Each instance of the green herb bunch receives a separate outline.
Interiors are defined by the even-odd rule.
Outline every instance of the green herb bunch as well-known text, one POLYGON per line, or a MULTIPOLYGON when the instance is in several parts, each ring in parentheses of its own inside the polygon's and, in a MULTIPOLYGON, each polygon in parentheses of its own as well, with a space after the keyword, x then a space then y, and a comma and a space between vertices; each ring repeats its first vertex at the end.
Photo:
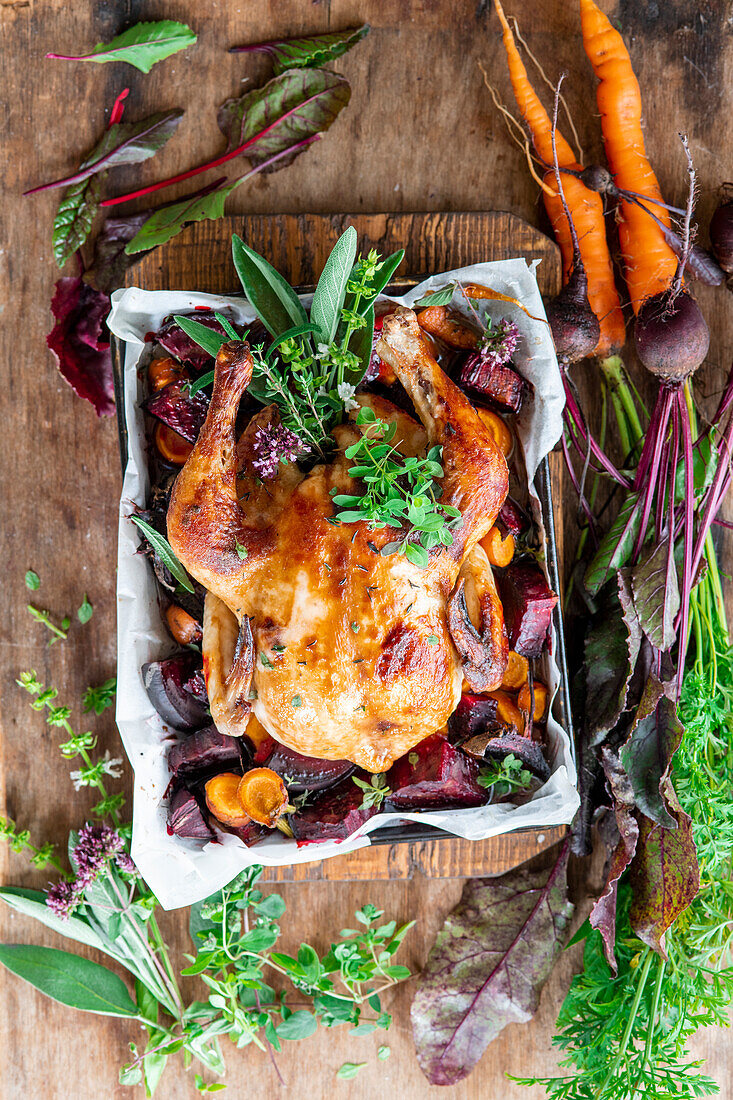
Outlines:
POLYGON ((423 567, 428 564, 428 550, 440 545, 447 547, 454 543, 451 528, 460 517, 460 511, 454 507, 440 504, 442 488, 437 482, 443 475, 441 446, 431 447, 425 458, 403 455, 398 451, 399 441, 395 442, 396 424, 379 420, 371 408, 363 407, 357 417, 357 424, 368 426, 359 442, 346 449, 345 457, 357 463, 349 469, 350 476, 359 479, 365 488, 362 495, 341 494, 333 490, 333 503, 344 510, 337 512, 337 519, 344 523, 364 521, 372 528, 390 527, 405 530, 401 538, 386 545, 381 552, 387 554, 398 551, 416 565, 423 567))
POLYGON ((491 760, 482 765, 477 781, 480 786, 493 791, 495 797, 499 797, 525 790, 531 785, 534 776, 512 752, 500 760, 491 760))
MULTIPOLYGON (((412 923, 381 922, 383 912, 368 904, 356 913, 357 929, 344 929, 322 956, 310 944, 301 944, 295 956, 275 951, 286 903, 278 894, 265 894, 255 886, 263 868, 253 866, 220 891, 190 909, 190 930, 194 950, 182 975, 198 977, 207 989, 206 999, 186 1003, 156 919, 158 903, 136 871, 129 854, 131 827, 120 819, 124 796, 108 789, 106 780, 118 777, 121 760, 92 756, 98 739, 91 731, 74 732, 70 707, 59 704, 57 689, 44 686, 32 671, 20 675, 18 683, 31 697, 30 705, 67 738, 60 747, 64 760, 79 759, 79 769, 70 774, 76 788, 95 787, 101 798, 91 811, 96 821, 69 835, 69 869, 49 844, 38 846, 10 820, 0 818, 0 836, 17 852, 27 853, 34 868, 54 867, 61 879, 47 891, 1 887, 0 900, 67 938, 98 950, 124 968, 134 983, 132 989, 110 969, 71 952, 32 945, 0 945, 0 963, 50 997, 70 1007, 133 1020, 147 1032, 145 1045, 130 1043, 131 1058, 120 1072, 120 1083, 144 1086, 147 1096, 153 1095, 169 1058, 181 1053, 187 1066, 195 1059, 202 1071, 219 1076, 226 1072, 220 1042, 226 1036, 239 1048, 251 1044, 273 1056, 287 1042, 307 1038, 319 1028, 346 1024, 355 1038, 390 1026, 391 1018, 382 1003, 382 994, 411 974, 393 959, 412 923)), ((84 692, 84 710, 100 714, 113 703, 116 683, 111 679, 84 692)), ((195 1073, 195 1085, 202 1094, 225 1088, 195 1073)), ((386 1057, 390 1048, 380 1047, 379 1059, 386 1057)))

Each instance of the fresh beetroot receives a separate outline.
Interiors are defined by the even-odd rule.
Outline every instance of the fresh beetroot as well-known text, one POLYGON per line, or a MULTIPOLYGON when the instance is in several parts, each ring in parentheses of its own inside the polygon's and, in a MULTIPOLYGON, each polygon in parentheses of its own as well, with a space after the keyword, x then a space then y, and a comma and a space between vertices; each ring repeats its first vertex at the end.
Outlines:
POLYGON ((182 380, 173 382, 151 395, 142 405, 148 413, 176 432, 190 443, 195 443, 205 419, 209 402, 205 394, 201 391, 191 396, 186 382, 182 380))
POLYGON ((557 355, 561 364, 568 365, 580 360, 592 354, 600 340, 600 324, 590 305, 587 292, 587 277, 578 252, 578 257, 574 262, 573 269, 566 283, 558 295, 546 304, 546 313, 557 355))
POLYGON ((646 368, 660 380, 667 383, 684 382, 703 362, 708 352, 710 337, 708 326, 696 302, 686 290, 673 291, 651 296, 642 305, 635 320, 634 337, 637 354, 646 368))
POLYGON ((460 381, 463 386, 484 397, 502 411, 519 412, 528 388, 527 383, 509 363, 494 364, 479 352, 471 353, 465 361, 460 372, 460 381))
POLYGON ((712 249, 722 269, 728 274, 733 273, 733 198, 726 198, 717 207, 710 222, 709 233, 712 249))
POLYGON ((387 784, 390 789, 389 802, 394 808, 408 811, 431 809, 442 809, 479 806, 487 801, 487 792, 477 784, 479 765, 477 761, 465 755, 440 734, 434 734, 421 742, 410 752, 395 762, 387 775, 387 784))
POLYGON ((349 760, 328 760, 304 756, 281 744, 275 743, 275 748, 265 762, 266 766, 282 777, 290 791, 296 794, 305 790, 316 792, 332 786, 352 772, 355 766, 349 760))
POLYGON ((167 825, 168 835, 176 835, 180 837, 210 841, 215 839, 215 835, 207 822, 205 815, 194 794, 183 787, 173 794, 169 804, 167 825))
MULTIPOLYGON (((343 780, 336 786, 322 793, 311 803, 288 817, 295 837, 299 842, 347 838, 380 810, 377 805, 363 805, 365 792, 353 782, 353 778, 349 777, 343 780)), ((366 773, 360 771, 359 776, 367 783, 371 777, 366 773)))
POLYGON ((544 574, 536 564, 521 562, 512 564, 496 575, 504 614, 505 623, 510 648, 526 658, 539 657, 546 642, 551 623, 553 610, 559 597, 549 588, 544 574))
POLYGON ((511 753, 522 761, 523 765, 539 779, 545 782, 550 776, 550 768, 545 758, 540 744, 530 738, 514 734, 508 734, 492 738, 487 743, 484 750, 484 758, 501 760, 511 753))
POLYGON ((504 527, 504 533, 510 533, 516 539, 529 530, 532 524, 529 517, 523 508, 511 497, 507 497, 500 509, 498 515, 498 523, 504 527))
MULTIPOLYGON (((212 357, 181 329, 172 315, 165 319, 160 329, 156 334, 157 341, 167 352, 186 365, 196 370, 200 370, 212 364, 212 357)), ((198 310, 190 314, 192 319, 228 338, 222 326, 216 319, 213 311, 203 310, 198 310)))
POLYGON ((488 727, 493 726, 497 719, 497 703, 495 699, 480 695, 467 693, 462 696, 456 709, 449 718, 448 727, 450 740, 455 744, 461 744, 473 737, 485 731, 488 727))
POLYGON ((164 721, 180 731, 191 732, 204 726, 210 721, 210 717, 201 669, 201 657, 193 651, 179 653, 168 659, 146 663, 142 669, 143 682, 151 702, 164 721))
POLYGON ((222 734, 213 724, 191 734, 171 747, 168 756, 168 767, 173 776, 178 779, 203 778, 209 771, 218 772, 235 770, 242 766, 241 751, 244 745, 241 739, 222 734))

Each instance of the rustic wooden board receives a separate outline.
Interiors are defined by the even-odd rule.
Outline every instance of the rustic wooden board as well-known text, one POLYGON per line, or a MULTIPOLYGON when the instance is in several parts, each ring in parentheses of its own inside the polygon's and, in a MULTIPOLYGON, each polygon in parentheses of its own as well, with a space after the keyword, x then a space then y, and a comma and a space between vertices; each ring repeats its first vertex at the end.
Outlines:
MULTIPOLYGON (((353 99, 326 137, 284 172, 256 179, 231 196, 229 211, 239 213, 508 209, 535 223, 538 191, 481 82, 480 60, 506 103, 511 97, 496 16, 487 0, 243 0, 106 0, 96 5, 54 0, 3 0, 0 99, 5 175, 0 217, 0 304, 3 445, 0 449, 0 550, 4 567, 2 659, 0 666, 0 808, 39 839, 63 843, 70 827, 80 825, 94 801, 87 791, 73 792, 55 736, 14 683, 20 669, 35 667, 44 680, 58 685, 79 729, 94 728, 104 751, 121 752, 112 718, 82 719, 80 701, 84 687, 109 677, 115 662, 114 556, 119 469, 115 425, 99 421, 59 378, 45 344, 55 271, 50 252, 50 228, 59 192, 22 199, 24 188, 71 172, 100 136, 116 94, 130 86, 129 120, 172 106, 187 109, 179 133, 152 162, 116 171, 109 184, 116 194, 184 170, 223 150, 213 114, 218 103, 267 73, 263 60, 225 52, 232 44, 339 29, 368 19, 372 34, 334 67, 351 80, 353 99), (196 47, 142 74, 127 66, 45 62, 44 52, 75 53, 108 39, 135 20, 160 18, 190 20, 200 35, 196 47), (28 622, 23 574, 31 566, 44 580, 35 601, 60 615, 77 607, 86 588, 95 616, 83 630, 75 624, 68 643, 46 649, 43 629, 28 622)), ((688 131, 699 172, 701 225, 707 224, 720 180, 733 178, 733 40, 728 31, 729 6, 716 0, 601 0, 626 36, 644 96, 647 147, 666 195, 679 205, 685 194, 683 162, 675 134, 688 131)), ((278 1062, 288 1087, 280 1089, 269 1062, 253 1049, 226 1049, 230 1094, 237 1098, 294 1094, 306 1068, 308 1094, 316 1099, 340 1091, 351 1100, 391 1096, 406 1100, 541 1100, 504 1076, 553 1073, 558 1058, 550 1043, 557 1009, 582 952, 577 946, 563 955, 544 992, 539 1012, 530 1025, 510 1027, 493 1043, 470 1078, 453 1088, 429 1088, 415 1061, 409 1023, 410 985, 390 997, 392 1057, 376 1062, 377 1038, 352 1039, 342 1028, 287 1047, 278 1062), (335 1080, 335 1070, 346 1061, 368 1061, 368 1068, 347 1084, 335 1080)), ((137 1094, 115 1083, 130 1041, 141 1037, 127 1022, 71 1012, 3 972, 0 976, 0 1096, 33 1100, 127 1100, 137 1094)), ((281 949, 288 951, 305 937, 323 949, 357 906, 372 900, 399 921, 419 919, 405 946, 407 964, 421 967, 441 922, 460 894, 461 882, 418 875, 405 881, 283 883, 278 889, 288 903, 281 949)), ((551 0, 516 0, 508 5, 552 79, 568 70, 565 90, 589 164, 602 158, 592 79, 580 42, 577 4, 551 0)), ((713 399, 731 359, 730 296, 712 290, 696 291, 713 330, 711 356, 697 383, 713 399)), ((697 1038, 693 1055, 707 1058, 706 1071, 722 1083, 733 1080, 733 1045, 729 1034, 710 1027, 697 1038)), ((0 845, 0 881, 38 888, 50 877, 0 845)), ((60 945, 59 938, 30 921, 2 910, 0 939, 60 945)), ((166 1070, 155 1100, 176 1100, 197 1094, 181 1063, 166 1070)), ((162 922, 180 966, 189 944, 183 915, 162 922)), ((567 494, 568 542, 575 524, 573 495, 567 494)), ((576 376, 593 395, 593 376, 585 367, 576 376)), ((186 182, 163 196, 176 197, 191 188, 186 182)), ((728 573, 731 541, 723 534, 728 573)))
MULTIPOLYGON (((231 236, 235 232, 265 257, 294 285, 309 285, 316 282, 329 251, 348 224, 356 227, 362 252, 375 247, 383 256, 404 247, 406 257, 398 273, 417 277, 478 262, 523 256, 529 261, 539 260, 538 278, 543 295, 557 291, 560 277, 559 252, 549 238, 515 215, 497 211, 486 212, 387 214, 232 216, 213 222, 197 223, 159 249, 145 257, 128 272, 127 283, 151 290, 170 289, 222 293, 235 289, 237 282, 231 259, 231 236)), ((502 873, 558 842, 566 830, 557 827, 519 832, 474 843, 457 838, 424 839, 417 843, 381 844, 333 858, 292 867, 265 869, 265 880, 296 882, 331 880, 410 879, 416 870, 433 877, 469 877, 502 873)))

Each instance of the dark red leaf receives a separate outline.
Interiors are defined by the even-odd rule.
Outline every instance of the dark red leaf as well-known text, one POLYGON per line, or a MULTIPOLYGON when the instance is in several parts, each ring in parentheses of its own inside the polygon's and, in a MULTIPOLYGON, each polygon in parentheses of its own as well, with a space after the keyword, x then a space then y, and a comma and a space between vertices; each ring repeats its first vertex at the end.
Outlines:
POLYGON ((56 282, 51 307, 56 323, 47 338, 47 345, 54 355, 60 373, 79 396, 91 402, 99 416, 113 415, 115 409, 113 373, 105 320, 110 308, 109 296, 84 283, 81 276, 62 278, 56 282))
POLYGON ((592 746, 600 744, 619 720, 626 704, 629 685, 639 653, 642 634, 631 599, 625 571, 620 570, 617 575, 618 591, 609 591, 594 618, 586 637, 584 659, 585 670, 587 731, 592 746))
POLYGON ((652 675, 648 681, 630 735, 620 751, 621 761, 631 782, 637 807, 651 820, 668 829, 676 829, 676 821, 666 804, 666 794, 672 759, 680 743, 684 731, 674 704, 663 692, 662 684, 652 675))

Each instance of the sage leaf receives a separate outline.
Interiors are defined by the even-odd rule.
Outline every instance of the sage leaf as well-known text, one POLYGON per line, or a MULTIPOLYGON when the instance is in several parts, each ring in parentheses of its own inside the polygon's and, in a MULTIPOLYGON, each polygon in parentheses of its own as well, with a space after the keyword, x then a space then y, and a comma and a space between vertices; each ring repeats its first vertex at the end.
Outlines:
POLYGON ((323 67, 343 55, 367 35, 370 29, 368 23, 362 26, 328 34, 282 40, 276 40, 233 48, 228 52, 235 53, 266 52, 274 62, 274 71, 277 76, 288 69, 311 67, 323 67))
POLYGON ((81 165, 75 174, 26 191, 27 195, 50 189, 65 187, 78 183, 96 174, 113 167, 140 163, 156 154, 167 142, 175 132, 183 116, 184 111, 176 109, 168 112, 158 112, 136 123, 115 123, 106 130, 102 138, 81 165))
POLYGON ((675 619, 680 607, 680 597, 674 557, 669 551, 669 540, 664 540, 646 552, 631 572, 631 586, 635 609, 643 631, 653 646, 662 651, 670 649, 676 640, 675 619))
POLYGON ((161 535, 147 522, 140 517, 132 514, 129 518, 138 526, 163 563, 172 575, 186 591, 193 593, 194 589, 186 572, 170 546, 167 540, 161 535))
POLYGON ((639 495, 634 493, 629 495, 611 526, 603 537, 585 573, 584 584, 590 595, 595 596, 614 572, 629 562, 638 536, 642 516, 639 495))
POLYGON ((109 43, 100 43, 88 54, 72 56, 52 53, 46 54, 46 58, 100 63, 124 61, 147 75, 154 64, 196 43, 196 34, 185 24, 170 20, 137 23, 112 39, 109 43))
POLYGON ((78 916, 72 915, 65 919, 58 916, 46 905, 44 892, 14 887, 2 887, 0 891, 0 898, 15 911, 33 917, 45 926, 69 939, 107 953, 107 948, 105 942, 90 925, 78 916))
POLYGON ((121 1017, 137 1017, 138 1010, 122 980, 114 973, 101 965, 74 954, 56 949, 29 945, 0 945, 0 962, 9 970, 51 998, 70 1007, 99 1014, 121 1017))
POLYGON ((217 119, 219 127, 227 139, 227 152, 246 146, 242 151, 254 165, 262 165, 275 155, 290 151, 288 159, 276 164, 279 169, 292 161, 301 150, 298 146, 304 141, 326 131, 349 101, 351 92, 348 82, 342 77, 324 70, 292 69, 270 80, 266 85, 224 102, 219 109, 217 119))
POLYGON ((211 356, 216 358, 220 349, 227 341, 227 337, 204 325, 189 316, 175 315, 174 320, 184 332, 211 356))
POLYGON ((345 230, 332 249, 325 264, 314 293, 310 313, 311 320, 317 327, 324 344, 333 343, 341 317, 341 312, 345 299, 347 283, 355 260, 357 245, 357 234, 354 227, 350 226, 345 230))
POLYGON ((235 233, 232 240, 232 249, 234 265, 247 299, 259 318, 274 338, 278 337, 294 326, 307 325, 309 321, 306 311, 296 294, 287 282, 271 264, 247 245, 235 233))
POLYGON ((64 192, 54 219, 52 237, 52 248, 57 265, 62 268, 86 240, 90 232, 99 207, 102 177, 97 175, 72 185, 64 192))
POLYGON ((447 918, 432 949, 418 983, 411 1010, 413 1033, 420 1068, 432 1084, 453 1085, 469 1074, 490 1042, 510 1023, 527 1022, 537 1009, 540 993, 564 942, 574 907, 567 898, 567 865, 570 842, 565 841, 551 867, 533 871, 525 865, 495 878, 472 879, 466 883, 460 903, 447 918))

